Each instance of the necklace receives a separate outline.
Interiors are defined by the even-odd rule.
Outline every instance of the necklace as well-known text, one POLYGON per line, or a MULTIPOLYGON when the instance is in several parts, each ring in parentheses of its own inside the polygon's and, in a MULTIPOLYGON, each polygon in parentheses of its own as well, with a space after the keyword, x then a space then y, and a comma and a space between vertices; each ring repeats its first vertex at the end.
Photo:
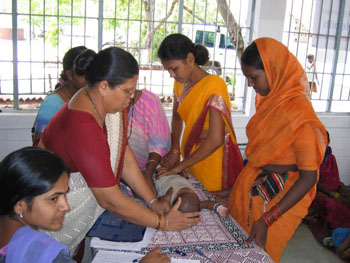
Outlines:
POLYGON ((102 118, 97 110, 97 108, 88 91, 87 90, 86 88, 85 91, 90 101, 93 106, 96 116, 98 120, 98 122, 101 122, 99 123, 103 124, 102 118))

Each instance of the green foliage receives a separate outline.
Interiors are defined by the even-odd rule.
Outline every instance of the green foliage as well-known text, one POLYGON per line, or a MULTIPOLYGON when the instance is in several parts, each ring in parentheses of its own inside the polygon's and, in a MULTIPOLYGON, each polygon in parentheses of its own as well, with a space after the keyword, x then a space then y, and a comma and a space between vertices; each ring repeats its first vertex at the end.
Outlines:
MULTIPOLYGON (((18 18, 29 25, 29 18, 32 25, 33 37, 39 37, 43 36, 53 47, 57 46, 60 39, 60 34, 64 35, 69 28, 82 25, 84 19, 76 17, 85 15, 85 1, 89 4, 98 7, 99 0, 22 0, 18 0, 18 5, 21 6, 22 13, 27 14, 18 18), (73 19, 69 18, 73 11, 73 19), (44 21, 45 23, 45 33, 44 30, 44 21), (46 15, 45 19, 42 15, 46 15)), ((103 28, 104 42, 109 44, 118 45, 124 47, 129 46, 132 53, 139 57, 146 49, 146 37, 149 32, 146 12, 144 4, 145 0, 104 0, 103 5, 103 28), (129 31, 128 39, 126 36, 129 31)), ((217 18, 222 23, 221 15, 217 13, 217 1, 193 0, 185 0, 185 6, 193 11, 194 16, 186 11, 183 14, 184 23, 199 23, 214 24, 217 18)), ((156 54, 160 43, 166 35, 177 32, 178 8, 178 2, 167 22, 160 26, 153 34, 153 38, 151 60, 157 60, 156 54)), ((172 1, 149 0, 155 2, 155 14, 150 13, 155 19, 153 27, 157 27, 162 19, 164 19, 169 11, 172 1)), ((94 31, 93 35, 98 33, 94 31)))

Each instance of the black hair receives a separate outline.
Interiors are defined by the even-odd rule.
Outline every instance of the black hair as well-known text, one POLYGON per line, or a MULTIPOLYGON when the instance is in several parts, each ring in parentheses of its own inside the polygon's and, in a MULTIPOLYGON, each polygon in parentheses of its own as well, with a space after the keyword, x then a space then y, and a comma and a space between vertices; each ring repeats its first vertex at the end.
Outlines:
POLYGON ((30 206, 32 203, 33 199, 37 196, 45 193, 51 189, 59 179, 63 172, 69 173, 69 169, 58 155, 45 149, 34 147, 26 147, 13 152, 6 156, 0 163, 0 216, 6 216, 13 217, 15 213, 13 209, 17 202, 21 200, 25 201, 30 206))
POLYGON ((85 79, 90 88, 94 86, 98 82, 106 80, 113 89, 117 85, 123 84, 126 80, 131 78, 139 74, 139 69, 138 64, 135 58, 128 52, 120 48, 116 47, 111 47, 100 51, 96 54, 94 51, 89 49, 80 54, 76 59, 75 64, 75 72, 84 76, 85 79))
MULTIPOLYGON (((84 51, 88 49, 84 46, 78 46, 73 48, 72 48, 66 52, 63 58, 63 69, 60 75, 63 80, 67 82, 68 78, 65 72, 68 70, 74 70, 74 62, 77 56, 84 51)), ((82 75, 78 73, 76 73, 79 75, 82 75)))
POLYGON ((330 136, 328 131, 326 129, 327 136, 328 144, 330 144, 330 136))
POLYGON ((198 197, 197 194, 190 192, 184 192, 180 194, 179 194, 176 200, 177 202, 178 197, 181 197, 181 203, 179 208, 178 209, 179 211, 184 212, 195 212, 200 211, 200 202, 198 197))
POLYGON ((161 43, 157 54, 160 59, 165 61, 172 60, 176 60, 180 59, 182 60, 186 59, 188 54, 191 53, 195 56, 195 63, 198 65, 204 65, 208 62, 209 58, 209 53, 206 47, 200 44, 194 44, 191 39, 184 35, 180 34, 171 34, 166 37, 161 43))
POLYGON ((251 66, 257 69, 264 70, 264 66, 259 52, 257 46, 255 42, 252 42, 244 51, 241 57, 241 65, 251 66))

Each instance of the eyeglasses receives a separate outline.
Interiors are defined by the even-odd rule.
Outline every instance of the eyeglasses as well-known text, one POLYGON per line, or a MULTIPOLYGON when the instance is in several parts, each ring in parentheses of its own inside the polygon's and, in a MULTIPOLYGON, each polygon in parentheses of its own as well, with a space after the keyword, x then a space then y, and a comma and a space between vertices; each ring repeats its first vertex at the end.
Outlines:
POLYGON ((121 86, 119 86, 119 85, 115 87, 120 88, 120 90, 121 90, 125 93, 130 96, 133 94, 134 94, 134 93, 136 89, 136 87, 126 89, 122 89, 121 86))

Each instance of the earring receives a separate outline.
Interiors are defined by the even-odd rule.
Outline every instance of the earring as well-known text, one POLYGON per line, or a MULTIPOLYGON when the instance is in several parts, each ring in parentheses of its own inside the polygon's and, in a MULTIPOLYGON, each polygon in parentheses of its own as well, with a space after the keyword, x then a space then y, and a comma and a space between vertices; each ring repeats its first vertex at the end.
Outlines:
POLYGON ((22 220, 23 218, 23 214, 21 213, 20 212, 19 216, 22 220))

